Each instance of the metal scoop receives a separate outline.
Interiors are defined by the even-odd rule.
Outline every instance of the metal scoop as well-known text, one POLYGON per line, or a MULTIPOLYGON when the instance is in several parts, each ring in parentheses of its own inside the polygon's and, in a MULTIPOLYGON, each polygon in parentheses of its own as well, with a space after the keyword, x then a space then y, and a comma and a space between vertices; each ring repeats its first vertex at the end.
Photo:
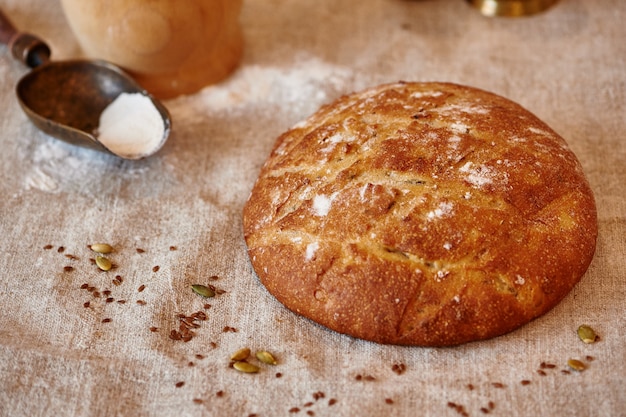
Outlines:
POLYGON ((165 107, 119 68, 107 62, 96 60, 72 60, 56 62, 50 62, 51 51, 46 43, 34 35, 18 32, 0 9, 0 42, 7 45, 15 58, 33 69, 18 82, 16 89, 17 98, 24 112, 39 129, 56 138, 75 145, 115 154, 98 141, 95 133, 99 125, 100 116, 106 107, 122 93, 139 93, 149 97, 162 118, 164 125, 164 143, 172 127, 169 113, 165 107))

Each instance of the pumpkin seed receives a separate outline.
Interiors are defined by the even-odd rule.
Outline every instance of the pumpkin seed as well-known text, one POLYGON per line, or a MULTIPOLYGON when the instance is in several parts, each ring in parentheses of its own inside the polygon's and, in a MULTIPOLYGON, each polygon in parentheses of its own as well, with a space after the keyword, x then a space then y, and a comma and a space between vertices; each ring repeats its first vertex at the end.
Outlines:
POLYGON ((90 245, 91 250, 98 253, 104 254, 108 254, 112 252, 113 250, 112 246, 108 244, 104 243, 98 243, 90 245))
POLYGON ((586 365, 584 363, 579 360, 575 359, 569 359, 567 363, 569 367, 573 370, 580 372, 584 371, 586 369, 586 365))
POLYGON ((237 351, 230 356, 230 359, 234 361, 242 361, 248 358, 250 354, 250 349, 248 348, 242 348, 237 351))
POLYGON ((98 255, 95 260, 97 265, 100 269, 104 271, 108 271, 112 268, 112 264, 110 260, 108 258, 98 255))
POLYGON ((253 364, 243 361, 238 361, 233 364, 233 368, 234 368, 239 371, 245 373, 257 373, 260 369, 259 367, 253 364))
POLYGON ((276 360, 270 352, 264 351, 259 351, 255 353, 258 360, 266 364, 274 365, 278 364, 276 360))
POLYGON ((211 289, 211 288, 204 285, 199 284, 195 284, 191 286, 191 287, 194 292, 199 295, 206 298, 214 297, 215 295, 215 291, 211 289))
POLYGON ((597 336, 595 332, 590 326, 586 325, 582 325, 577 328, 577 333, 580 339, 585 343, 589 344, 593 343, 597 340, 597 336))

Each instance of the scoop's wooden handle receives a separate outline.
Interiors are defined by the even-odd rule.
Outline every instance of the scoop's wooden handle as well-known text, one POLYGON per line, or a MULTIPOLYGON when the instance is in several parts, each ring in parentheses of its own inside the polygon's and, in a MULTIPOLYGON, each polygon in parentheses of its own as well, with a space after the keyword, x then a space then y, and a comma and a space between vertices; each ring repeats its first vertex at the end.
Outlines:
POLYGON ((13 57, 30 67, 33 68, 46 63, 49 61, 51 53, 50 49, 46 43, 36 36, 31 34, 18 32, 12 23, 4 13, 0 9, 0 42, 8 46, 12 53, 13 57))
POLYGON ((4 13, 1 9, 0 11, 0 42, 3 44, 8 45, 13 37, 17 35, 17 31, 12 23, 4 13))

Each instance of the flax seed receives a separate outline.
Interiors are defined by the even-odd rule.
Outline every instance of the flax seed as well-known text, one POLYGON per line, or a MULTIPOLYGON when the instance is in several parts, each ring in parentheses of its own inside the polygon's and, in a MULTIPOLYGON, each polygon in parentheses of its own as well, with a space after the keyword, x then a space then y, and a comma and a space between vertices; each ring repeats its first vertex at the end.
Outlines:
POLYGON ((159 329, 157 328, 159 327, 151 326, 150 329, 151 332, 158 332, 159 329))
POLYGON ((42 248, 45 250, 49 250, 53 248, 53 245, 49 244, 46 245, 42 248))
POLYGON ((58 253, 63 253, 65 250, 66 249, 62 246, 59 246, 57 250, 58 253))
POLYGON ((386 398, 385 401, 386 404, 392 404, 394 403, 393 399, 389 398, 386 398))
POLYGON ((522 380, 520 383, 525 386, 531 384, 531 381, 529 380, 522 380))
POLYGON ((406 370, 406 365, 403 363, 397 363, 392 366, 392 371, 398 375, 402 375, 406 370))
POLYGON ((332 399, 329 399, 328 404, 330 406, 332 406, 338 402, 338 400, 334 398, 330 398, 332 399))
POLYGON ((216 392, 216 396, 219 397, 223 397, 224 395, 224 391, 220 390, 221 391, 216 392))
POLYGON ((138 300, 135 302, 139 305, 143 305, 142 306, 147 304, 147 302, 143 300, 138 300))
POLYGON ((112 319, 110 318, 106 318, 102 320, 102 323, 108 323, 112 321, 112 319))
POLYGON ((90 304, 90 302, 88 301, 83 304, 83 305, 85 308, 89 308, 90 304))
POLYGON ((325 396, 324 392, 320 391, 313 393, 313 397, 315 401, 316 401, 325 397, 325 396))
POLYGON ((195 398, 194 397, 193 402, 197 404, 202 404, 203 402, 203 400, 199 398, 195 398))
POLYGON ((83 283, 85 284, 82 284, 80 288, 82 289, 86 289, 90 287, 89 286, 87 283, 83 283))
POLYGON ((138 287, 137 291, 139 292, 143 292, 146 287, 144 286, 146 285, 140 285, 142 286, 138 287))
POLYGON ((178 388, 182 387, 185 383, 184 381, 180 381, 178 382, 174 385, 178 388))
POLYGON ((125 304, 126 302, 126 300, 122 300, 124 299, 120 300, 117 300, 117 303, 120 304, 125 304))
POLYGON ((171 251, 176 251, 177 249, 177 247, 175 246, 170 246, 169 249, 171 251))
POLYGON ((156 267, 155 265, 152 269, 152 271, 156 273, 157 272, 158 272, 160 268, 158 265, 156 267))
POLYGON ((75 269, 71 266, 65 266, 64 269, 65 272, 70 272, 74 270, 75 269))
POLYGON ((144 249, 140 248, 136 248, 136 252, 140 254, 144 253, 145 251, 144 249))

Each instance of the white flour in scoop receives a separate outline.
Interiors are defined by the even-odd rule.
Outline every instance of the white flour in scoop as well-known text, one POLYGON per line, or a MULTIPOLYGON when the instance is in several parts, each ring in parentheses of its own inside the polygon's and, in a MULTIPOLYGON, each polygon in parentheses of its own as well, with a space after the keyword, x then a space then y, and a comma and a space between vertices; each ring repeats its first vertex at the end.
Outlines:
POLYGON ((165 127, 164 122, 159 112, 149 97, 140 93, 122 93, 111 103, 105 109, 100 116, 99 125, 96 135, 98 140, 113 153, 121 157, 129 159, 138 159, 152 154, 160 148, 165 140, 165 127))

